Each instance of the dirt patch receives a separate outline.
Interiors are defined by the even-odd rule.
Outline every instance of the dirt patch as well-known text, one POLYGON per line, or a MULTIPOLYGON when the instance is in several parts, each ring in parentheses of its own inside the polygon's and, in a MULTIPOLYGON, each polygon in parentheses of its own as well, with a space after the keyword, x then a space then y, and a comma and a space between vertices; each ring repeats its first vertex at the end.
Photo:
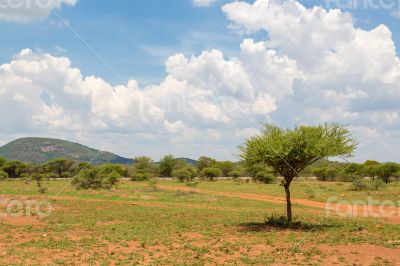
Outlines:
POLYGON ((190 239, 200 239, 204 238, 204 235, 197 233, 191 232, 187 232, 189 233, 184 233, 183 236, 190 239))
POLYGON ((4 217, 0 218, 0 223, 2 223, 15 226, 37 225, 42 225, 45 223, 38 218, 39 217, 31 216, 24 216, 16 217, 6 216, 8 217, 4 217))
POLYGON ((340 263, 354 265, 371 265, 375 263, 379 265, 400 265, 400 249, 393 249, 381 247, 373 245, 363 244, 358 245, 354 244, 347 245, 335 245, 337 246, 321 245, 317 247, 323 254, 327 255, 326 263, 340 263), (383 264, 384 261, 392 263, 390 264, 383 264))

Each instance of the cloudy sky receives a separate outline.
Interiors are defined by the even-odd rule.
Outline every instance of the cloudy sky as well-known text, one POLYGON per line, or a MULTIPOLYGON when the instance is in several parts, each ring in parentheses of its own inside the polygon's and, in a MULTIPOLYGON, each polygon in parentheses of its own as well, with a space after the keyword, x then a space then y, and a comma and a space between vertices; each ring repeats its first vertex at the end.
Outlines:
POLYGON ((384 161, 399 161, 400 135, 400 62, 397 47, 400 43, 400 8, 397 1, 385 0, 356 1, 330 0, 321 1, 269 0, 244 1, 202 0, 148 0, 144 1, 52 0, 0 0, 0 96, 1 120, 0 145, 19 137, 40 136, 66 139, 127 156, 147 155, 157 159, 168 153, 193 158, 206 154, 221 159, 233 159, 244 139, 257 133, 263 123, 270 122, 287 128, 299 124, 316 124, 326 122, 339 122, 348 125, 360 143, 354 161, 373 159, 384 161))

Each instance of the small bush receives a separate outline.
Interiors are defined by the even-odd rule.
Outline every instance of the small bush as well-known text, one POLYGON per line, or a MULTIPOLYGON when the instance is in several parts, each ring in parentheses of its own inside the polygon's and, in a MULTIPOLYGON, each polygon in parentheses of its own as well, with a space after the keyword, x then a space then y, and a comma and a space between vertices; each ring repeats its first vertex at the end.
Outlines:
POLYGON ((3 171, 0 171, 0 181, 3 181, 9 177, 7 173, 3 171))
POLYGON ((134 173, 131 177, 131 181, 145 181, 150 179, 151 178, 151 174, 148 172, 138 172, 134 173))
POLYGON ((271 174, 264 171, 261 171, 256 174, 256 179, 261 182, 267 184, 271 184, 275 182, 276 180, 276 178, 271 174))
POLYGON ((220 176, 222 175, 222 171, 218 168, 214 167, 209 167, 211 168, 207 168, 203 169, 203 173, 205 177, 206 176, 210 181, 214 181, 215 178, 220 176))
POLYGON ((200 182, 192 181, 191 182, 187 182, 186 185, 186 186, 191 187, 197 187, 199 183, 200 182))
POLYGON ((360 191, 367 190, 368 188, 368 187, 364 179, 359 178, 355 178, 357 179, 354 179, 352 185, 351 190, 356 191, 360 191))
POLYGON ((270 225, 275 227, 286 228, 290 227, 293 224, 287 218, 287 217, 279 215, 274 214, 271 216, 267 217, 266 222, 267 225, 270 225))
POLYGON ((373 180, 370 184, 371 191, 372 190, 376 190, 376 191, 380 190, 384 188, 386 184, 380 179, 375 179, 377 180, 373 180))
POLYGON ((173 177, 177 179, 178 179, 178 181, 182 182, 190 180, 192 175, 191 176, 191 172, 188 169, 184 168, 182 169, 174 170, 172 174, 173 177))
POLYGON ((97 189, 101 187, 101 179, 97 172, 93 169, 86 169, 81 171, 81 173, 72 180, 72 184, 78 189, 97 189))
POLYGON ((115 171, 114 171, 110 173, 104 176, 104 177, 102 180, 102 188, 110 189, 118 183, 121 176, 119 172, 115 171))
POLYGON ((233 179, 237 179, 242 176, 241 175, 240 171, 236 170, 229 172, 229 177, 232 177, 233 179))
POLYGON ((41 194, 45 194, 47 192, 47 188, 43 187, 39 187, 38 192, 41 194))

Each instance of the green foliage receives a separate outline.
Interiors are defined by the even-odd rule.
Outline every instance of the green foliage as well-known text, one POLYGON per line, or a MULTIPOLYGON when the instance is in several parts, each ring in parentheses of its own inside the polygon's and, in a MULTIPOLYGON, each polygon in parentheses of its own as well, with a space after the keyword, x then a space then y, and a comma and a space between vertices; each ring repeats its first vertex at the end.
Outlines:
POLYGON ((25 173, 26 167, 27 166, 23 163, 18 161, 8 161, 3 165, 2 170, 8 174, 10 178, 17 178, 21 177, 21 175, 25 173))
POLYGON ((361 178, 355 178, 352 183, 352 185, 351 190, 356 191, 360 191, 367 190, 368 188, 368 186, 365 180, 361 178))
POLYGON ((192 181, 197 176, 197 172, 195 168, 191 166, 187 165, 185 168, 174 170, 172 176, 173 174, 173 177, 178 179, 181 182, 188 181, 192 181))
POLYGON ((152 174, 148 172, 136 172, 132 174, 131 179, 133 181, 142 181, 149 180, 152 176, 152 174))
POLYGON ((173 155, 168 155, 164 157, 163 157, 160 162, 160 175, 163 177, 172 177, 172 173, 174 170, 178 162, 173 155))
POLYGON ((395 177, 395 176, 400 169, 400 165, 396 163, 390 162, 382 164, 376 167, 376 172, 377 176, 387 184, 388 183, 389 183, 391 177, 395 177))
POLYGON ((81 171, 81 173, 72 180, 72 184, 78 189, 92 189, 97 190, 102 188, 109 189, 116 185, 118 181, 121 176, 118 172, 114 171, 108 174, 100 174, 99 170, 95 168, 91 168, 89 169, 85 169, 81 171))
POLYGON ((267 184, 271 184, 276 182, 276 178, 270 173, 265 171, 261 171, 256 174, 256 180, 263 183, 267 184))
POLYGON ((3 171, 0 171, 0 181, 3 181, 9 177, 7 173, 3 171))
POLYGON ((271 166, 280 174, 285 178, 285 182, 288 186, 292 180, 296 176, 307 166, 322 158, 337 156, 351 156, 357 144, 351 137, 350 133, 346 128, 336 124, 315 126, 298 126, 293 129, 285 129, 279 128, 270 124, 267 124, 262 134, 246 141, 245 145, 241 147, 242 154, 241 155, 244 161, 251 163, 264 163, 271 166))
POLYGON ((133 165, 134 171, 143 172, 152 172, 154 168, 154 162, 151 158, 144 156, 139 156, 134 158, 134 163, 133 165))
POLYGON ((174 168, 174 170, 178 170, 183 169, 189 167, 191 167, 191 165, 187 162, 183 160, 176 159, 176 164, 174 168))
POLYGON ((375 190, 377 191, 383 189, 385 187, 385 183, 381 180, 380 179, 376 179, 376 180, 371 181, 370 186, 371 190, 375 190))
POLYGON ((233 178, 236 179, 242 176, 241 172, 238 170, 234 170, 230 172, 229 172, 228 176, 233 178))
POLYGON ((196 165, 199 171, 202 172, 205 168, 209 168, 214 166, 216 162, 216 160, 212 158, 204 156, 200 156, 198 160, 196 165))
POLYGON ((125 166, 117 164, 105 163, 106 164, 102 164, 99 168, 99 173, 102 175, 108 175, 114 172, 118 174, 121 177, 127 176, 127 169, 125 166))
POLYGON ((313 172, 313 175, 319 179, 317 180, 326 181, 327 179, 327 167, 320 167, 313 169, 312 174, 313 172))
POLYGON ((6 163, 6 159, 1 157, 0 158, 0 168, 6 163))
POLYGON ((222 174, 222 176, 227 177, 228 177, 230 172, 234 170, 235 166, 233 162, 227 161, 220 161, 222 162, 217 162, 215 163, 215 167, 219 168, 221 170, 222 174))
POLYGON ((365 175, 365 169, 363 164, 353 163, 348 163, 344 169, 344 174, 347 178, 351 180, 364 177, 365 175))
POLYGON ((58 178, 67 178, 71 177, 71 174, 73 171, 74 162, 63 158, 58 158, 47 162, 43 167, 45 171, 54 173, 58 175, 58 178))
POLYGON ((214 180, 216 177, 220 177, 222 175, 222 171, 218 168, 214 167, 210 167, 208 168, 204 168, 203 171, 203 175, 209 179, 210 181, 214 181, 214 180))
POLYGON ((292 223, 287 217, 280 215, 273 214, 272 216, 267 217, 266 222, 266 224, 274 227, 285 228, 291 227, 292 223))
POLYGON ((116 171, 113 171, 113 172, 105 174, 105 175, 102 179, 102 188, 110 189, 118 184, 120 178, 122 177, 120 173, 116 171))
POLYGON ((187 181, 191 179, 192 176, 190 171, 187 170, 189 169, 183 168, 185 169, 181 169, 175 170, 173 172, 173 177, 177 179, 181 182, 187 181))
POLYGON ((42 183, 41 183, 44 178, 44 175, 40 173, 33 173, 31 176, 32 180, 36 181, 38 188, 38 190, 40 194, 43 194, 48 190, 42 186, 42 183))
POLYGON ((321 181, 331 181, 336 180, 336 179, 338 175, 338 171, 336 168, 327 166, 323 166, 321 167, 317 167, 312 169, 312 174, 316 177, 321 181))
POLYGON ((26 163, 26 167, 25 172, 26 174, 31 175, 35 173, 45 173, 46 171, 43 166, 44 165, 41 165, 33 163, 26 163))
POLYGON ((143 156, 134 157, 133 172, 131 175, 131 180, 134 181, 142 181, 150 179, 153 175, 155 171, 155 164, 153 160, 151 158, 143 156))
POLYGON ((376 166, 380 164, 378 161, 372 160, 368 160, 364 162, 364 165, 367 166, 376 166))
POLYGON ((81 172, 86 169, 92 169, 95 167, 89 163, 85 162, 82 162, 78 164, 75 168, 73 175, 75 176, 79 174, 81 172))
POLYGON ((244 160, 243 163, 245 170, 246 174, 256 180, 256 176, 258 172, 263 171, 268 171, 269 173, 269 167, 264 163, 255 163, 251 161, 247 160, 244 160))
POLYGON ((186 186, 191 187, 193 188, 198 186, 199 184, 199 182, 193 181, 189 182, 188 183, 187 181, 186 186))
POLYGON ((97 170, 93 168, 94 169, 85 169, 80 172, 81 173, 72 180, 72 184, 78 189, 86 189, 84 190, 91 189, 100 189, 102 186, 102 179, 97 170))

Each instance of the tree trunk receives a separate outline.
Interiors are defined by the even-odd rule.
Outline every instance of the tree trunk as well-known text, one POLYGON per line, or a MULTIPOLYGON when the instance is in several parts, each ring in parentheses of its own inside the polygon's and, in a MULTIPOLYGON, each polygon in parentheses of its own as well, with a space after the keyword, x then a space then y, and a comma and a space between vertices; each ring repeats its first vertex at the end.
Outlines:
POLYGON ((286 194, 287 208, 287 218, 290 223, 292 220, 292 210, 291 201, 290 188, 289 190, 290 185, 291 184, 284 186, 286 194))

